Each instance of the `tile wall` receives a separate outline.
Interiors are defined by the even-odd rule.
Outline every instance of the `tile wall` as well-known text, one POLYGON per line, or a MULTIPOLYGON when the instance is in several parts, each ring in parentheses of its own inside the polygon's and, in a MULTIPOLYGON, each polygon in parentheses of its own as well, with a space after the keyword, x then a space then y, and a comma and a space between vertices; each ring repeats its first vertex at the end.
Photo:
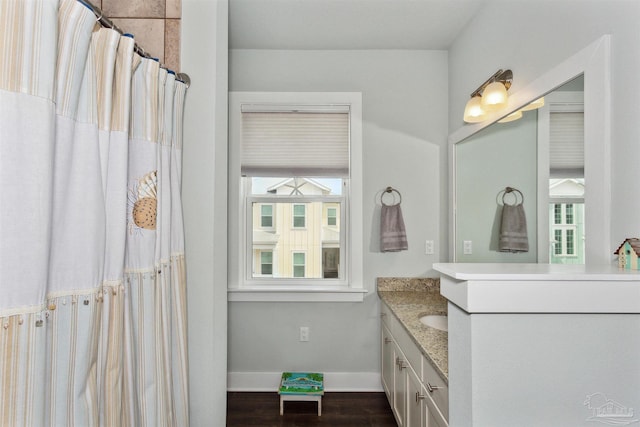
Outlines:
POLYGON ((180 36, 181 14, 181 0, 89 0, 95 5, 101 8, 105 16, 109 18, 113 23, 125 32, 133 34, 138 45, 153 57, 158 58, 163 66, 180 73, 180 36))

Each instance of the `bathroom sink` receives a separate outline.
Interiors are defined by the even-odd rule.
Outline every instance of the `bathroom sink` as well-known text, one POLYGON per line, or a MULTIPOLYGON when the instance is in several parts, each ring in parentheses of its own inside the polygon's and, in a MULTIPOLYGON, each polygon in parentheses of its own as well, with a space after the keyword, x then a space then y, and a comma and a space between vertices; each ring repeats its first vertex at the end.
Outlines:
POLYGON ((447 316, 443 315, 427 315, 420 318, 421 323, 427 326, 443 331, 448 331, 448 320, 447 316))

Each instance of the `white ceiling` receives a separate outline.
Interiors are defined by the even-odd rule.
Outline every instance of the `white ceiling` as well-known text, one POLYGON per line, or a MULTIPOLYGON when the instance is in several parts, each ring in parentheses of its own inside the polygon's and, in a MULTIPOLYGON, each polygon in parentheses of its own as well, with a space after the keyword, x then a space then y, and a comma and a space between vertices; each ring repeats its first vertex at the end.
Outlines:
POLYGON ((473 16, 487 0, 229 0, 230 49, 423 49, 446 50, 473 16))

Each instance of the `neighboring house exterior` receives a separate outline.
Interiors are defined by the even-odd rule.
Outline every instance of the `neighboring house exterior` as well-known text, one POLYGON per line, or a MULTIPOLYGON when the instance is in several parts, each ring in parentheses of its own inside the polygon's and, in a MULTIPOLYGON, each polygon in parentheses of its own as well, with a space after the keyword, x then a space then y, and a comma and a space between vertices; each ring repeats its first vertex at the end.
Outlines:
POLYGON ((584 185, 581 179, 568 178, 551 180, 549 194, 549 215, 550 247, 549 256, 551 264, 584 264, 584 252, 584 185))
MULTIPOLYGON (((304 278, 337 278, 339 273, 340 245, 340 203, 313 201, 307 202, 298 200, 289 201, 285 200, 272 203, 255 203, 253 207, 253 277, 304 278)), ((330 194, 331 190, 319 183, 307 178, 290 178, 267 189, 268 193, 280 196, 325 196, 330 194)))
POLYGON ((639 265, 638 258, 640 254, 640 239, 636 238, 627 238, 617 249, 614 254, 618 255, 618 266, 623 269, 632 270, 639 270, 639 265))

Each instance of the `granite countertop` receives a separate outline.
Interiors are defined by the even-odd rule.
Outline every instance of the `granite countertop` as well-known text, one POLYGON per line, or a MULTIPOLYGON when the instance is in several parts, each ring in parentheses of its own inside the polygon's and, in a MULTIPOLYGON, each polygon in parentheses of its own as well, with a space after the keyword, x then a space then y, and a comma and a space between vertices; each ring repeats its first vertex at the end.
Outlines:
POLYGON ((447 315, 447 300, 440 294, 438 278, 377 278, 377 292, 382 301, 387 305, 403 326, 426 358, 448 385, 448 333, 423 325, 419 319, 423 316, 431 314, 447 315))

